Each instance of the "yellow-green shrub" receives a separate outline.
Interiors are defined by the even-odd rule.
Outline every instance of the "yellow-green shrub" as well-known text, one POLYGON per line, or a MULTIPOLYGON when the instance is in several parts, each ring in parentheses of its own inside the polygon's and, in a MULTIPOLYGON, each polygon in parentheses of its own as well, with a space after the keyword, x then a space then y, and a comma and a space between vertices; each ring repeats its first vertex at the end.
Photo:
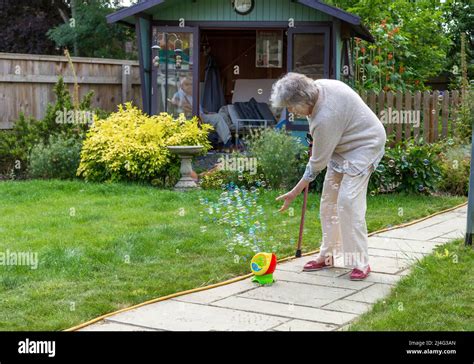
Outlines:
POLYGON ((83 145, 80 164, 77 174, 83 177, 88 181, 121 181, 125 180, 140 181, 150 181, 154 179, 164 177, 178 162, 177 156, 171 155, 166 147, 173 145, 200 145, 204 146, 203 153, 207 152, 211 146, 207 136, 212 127, 208 124, 198 125, 197 118, 187 121, 182 113, 177 119, 166 113, 161 113, 160 115, 148 116, 130 103, 126 103, 124 108, 121 104, 119 110, 103 120, 96 119, 89 131, 83 145))

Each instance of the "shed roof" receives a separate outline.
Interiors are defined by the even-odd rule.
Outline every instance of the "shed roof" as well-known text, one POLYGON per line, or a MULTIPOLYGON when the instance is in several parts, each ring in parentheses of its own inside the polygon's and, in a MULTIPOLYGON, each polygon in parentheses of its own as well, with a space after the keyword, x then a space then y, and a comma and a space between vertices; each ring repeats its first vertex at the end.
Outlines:
MULTIPOLYGON (((325 3, 319 0, 291 0, 297 3, 304 5, 329 15, 342 21, 348 23, 358 37, 374 43, 374 39, 366 27, 363 25, 359 16, 352 14, 341 9, 325 3)), ((167 0, 145 0, 143 1, 131 6, 117 11, 107 16, 107 22, 110 23, 121 22, 131 25, 135 24, 134 16, 139 14, 153 16, 152 8, 164 4, 167 0)))

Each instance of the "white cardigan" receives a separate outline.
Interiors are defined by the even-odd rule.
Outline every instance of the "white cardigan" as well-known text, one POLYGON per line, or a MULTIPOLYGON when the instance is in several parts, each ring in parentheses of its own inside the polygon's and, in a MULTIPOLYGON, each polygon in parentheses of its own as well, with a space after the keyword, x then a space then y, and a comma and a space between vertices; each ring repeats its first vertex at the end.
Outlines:
POLYGON ((313 181, 316 177, 328 164, 338 172, 353 176, 363 173, 368 173, 369 167, 377 167, 384 154, 386 139, 386 132, 382 123, 354 90, 341 81, 329 79, 320 79, 314 81, 319 91, 318 99, 311 115, 307 117, 309 122, 310 133, 313 139, 312 156, 307 165, 303 178, 308 181, 313 181))

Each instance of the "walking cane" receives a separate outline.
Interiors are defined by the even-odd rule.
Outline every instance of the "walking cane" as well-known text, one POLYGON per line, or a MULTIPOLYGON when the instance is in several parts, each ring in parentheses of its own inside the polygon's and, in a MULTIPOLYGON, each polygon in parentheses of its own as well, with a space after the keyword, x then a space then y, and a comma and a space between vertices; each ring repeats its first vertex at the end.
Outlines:
MULTIPOLYGON (((298 242, 297 249, 295 255, 298 258, 302 256, 301 245, 302 245, 303 231, 304 227, 305 215, 307 205, 307 201, 309 188, 309 183, 308 185, 304 190, 304 196, 302 210, 300 225, 298 242)), ((311 158, 312 154, 312 145, 313 140, 312 139, 311 134, 307 133, 306 138, 307 141, 309 145, 309 158, 311 158)))

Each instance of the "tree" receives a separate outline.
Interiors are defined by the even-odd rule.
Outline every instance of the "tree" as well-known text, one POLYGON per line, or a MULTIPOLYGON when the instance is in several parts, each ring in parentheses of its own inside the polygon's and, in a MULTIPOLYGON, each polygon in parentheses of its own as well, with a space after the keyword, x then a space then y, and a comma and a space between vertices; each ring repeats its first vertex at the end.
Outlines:
POLYGON ((445 5, 445 29, 452 42, 451 46, 448 51, 446 70, 450 71, 452 82, 452 87, 456 88, 461 86, 462 75, 461 58, 461 42, 462 34, 465 34, 465 50, 467 78, 473 81, 474 77, 474 3, 468 0, 448 0, 445 5))
POLYGON ((59 0, 3 0, 0 4, 0 52, 39 54, 57 54, 61 53, 54 43, 46 36, 46 32, 51 28, 62 23, 62 18, 58 9, 67 10, 66 4, 59 0))
MULTIPOLYGON (((446 57, 450 44, 450 40, 443 27, 444 21, 444 4, 438 1, 428 0, 331 0, 332 4, 360 16, 362 20, 374 34, 378 45, 385 43, 389 36, 389 32, 380 30, 381 26, 385 24, 385 30, 396 30, 392 44, 388 45, 388 49, 380 49, 384 60, 390 58, 393 67, 391 75, 399 79, 404 79, 404 84, 398 83, 400 88, 423 88, 423 84, 430 78, 440 73, 446 66, 446 57), (394 47, 392 55, 390 47, 394 47), (403 75, 404 71, 410 73, 403 75)), ((360 45, 369 49, 370 45, 364 42, 360 45)), ((365 63, 374 67, 374 63, 365 63)))
POLYGON ((64 23, 48 31, 48 36, 55 42, 58 47, 73 49, 74 56, 109 58, 132 58, 125 52, 124 41, 133 39, 133 33, 128 29, 115 24, 111 25, 106 23, 106 16, 117 9, 113 8, 117 5, 117 1, 101 0, 70 0, 68 4, 70 10, 71 18, 67 18, 64 23))

